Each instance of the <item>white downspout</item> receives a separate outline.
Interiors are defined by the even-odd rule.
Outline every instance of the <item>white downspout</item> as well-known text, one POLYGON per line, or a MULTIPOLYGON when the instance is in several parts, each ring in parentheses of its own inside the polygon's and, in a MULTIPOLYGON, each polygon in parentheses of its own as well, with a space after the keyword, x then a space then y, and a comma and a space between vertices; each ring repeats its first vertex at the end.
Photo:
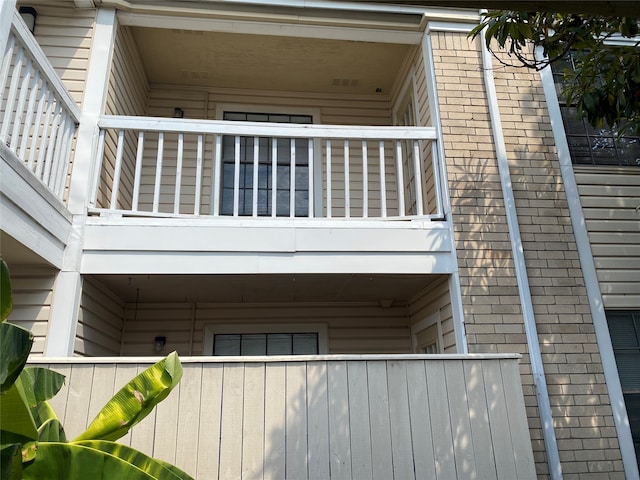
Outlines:
MULTIPOLYGON (((637 461, 626 409, 602 299, 580 199, 558 100, 551 69, 547 67, 540 72, 555 142, 570 215, 580 263, 583 274, 595 332, 610 400, 626 478, 631 480, 640 478, 637 461)), ((540 59, 542 54, 538 52, 540 59)))
POLYGON ((520 299, 534 383, 550 475, 551 480, 561 480, 563 477, 554 427, 548 392, 540 349, 523 249, 509 169, 505 142, 502 129, 498 101, 493 74, 492 57, 486 46, 483 33, 481 40, 484 78, 495 147, 505 206, 507 223, 510 236, 520 299))

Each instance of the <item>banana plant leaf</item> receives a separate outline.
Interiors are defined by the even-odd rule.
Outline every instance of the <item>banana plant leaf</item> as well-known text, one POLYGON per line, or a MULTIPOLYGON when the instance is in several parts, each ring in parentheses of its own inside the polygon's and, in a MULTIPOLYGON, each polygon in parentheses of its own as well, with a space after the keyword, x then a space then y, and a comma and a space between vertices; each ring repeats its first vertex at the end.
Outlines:
POLYGON ((120 390, 103 408, 85 431, 73 441, 90 440, 116 440, 126 434, 132 426, 138 423, 149 414, 156 405, 165 398, 178 383, 182 376, 182 368, 176 352, 172 352, 168 356, 139 374, 120 390))
POLYGON ((64 384, 65 376, 48 368, 36 367, 26 367, 20 375, 26 392, 28 391, 29 398, 29 402, 42 402, 53 398, 64 384))
POLYGON ((29 355, 33 341, 33 336, 31 332, 19 326, 4 322, 0 323, 0 393, 4 393, 11 387, 18 377, 23 369, 29 355))
POLYGON ((24 439, 28 441, 38 439, 37 427, 32 416, 22 384, 21 380, 19 377, 12 387, 2 395, 0 395, 0 428, 2 436, 2 443, 9 443, 8 438, 17 439, 22 437, 19 441, 25 444, 24 439))
POLYGON ((0 448, 0 480, 21 480, 22 476, 22 468, 21 447, 19 443, 13 443, 15 444, 3 445, 0 448))
POLYGON ((4 322, 12 310, 12 294, 9 270, 5 261, 0 258, 0 322, 4 322))
POLYGON ((158 480, 151 475, 145 472, 134 465, 113 455, 86 446, 68 443, 45 442, 37 444, 37 454, 31 462, 24 463, 22 478, 26 480, 40 480, 44 479, 51 480, 107 480, 119 479, 134 480, 158 480))
POLYGON ((62 425, 58 419, 54 418, 50 418, 41 424, 38 429, 39 441, 42 442, 65 442, 67 441, 65 433, 62 425))
POLYGON ((148 456, 141 452, 125 445, 109 441, 97 440, 89 440, 71 443, 74 445, 80 445, 92 448, 108 453, 134 465, 159 480, 194 480, 191 476, 174 466, 148 456))

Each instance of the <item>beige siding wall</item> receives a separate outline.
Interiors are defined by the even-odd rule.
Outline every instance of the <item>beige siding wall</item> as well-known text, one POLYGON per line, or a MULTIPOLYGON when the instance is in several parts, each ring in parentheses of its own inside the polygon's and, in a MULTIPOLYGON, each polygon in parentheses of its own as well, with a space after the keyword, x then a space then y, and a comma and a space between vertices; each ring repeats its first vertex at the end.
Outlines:
POLYGON ((13 309, 8 318, 10 322, 32 331, 35 338, 31 352, 32 355, 42 355, 44 351, 51 309, 51 303, 56 275, 54 270, 24 266, 18 266, 10 265, 11 271, 11 279, 13 294, 13 309))
MULTIPOLYGON (((115 38, 111 72, 108 88, 105 113, 111 115, 128 115, 135 116, 146 115, 149 91, 149 85, 146 78, 136 43, 129 27, 120 25, 115 38)), ((125 136, 123 155, 124 162, 120 180, 120 194, 118 200, 118 208, 131 208, 131 203, 137 143, 137 132, 127 132, 125 136)), ((111 195, 111 187, 113 183, 117 141, 117 131, 108 131, 105 146, 105 153, 97 198, 97 206, 108 206, 111 195)))
POLYGON ((605 308, 612 309, 640 309, 640 229, 640 172, 638 168, 574 167, 580 196, 605 308))
MULTIPOLYGON (((563 471, 572 478, 623 478, 622 466, 613 419, 567 206, 539 75, 522 69, 501 67, 494 74, 531 292, 563 471)), ((547 468, 527 348, 501 189, 491 133, 478 43, 469 41, 464 34, 438 33, 433 38, 435 62, 454 224, 467 337, 470 351, 516 352, 524 354, 521 369, 531 435, 539 478, 547 478, 547 468)))
POLYGON ((449 279, 445 278, 436 284, 430 287, 417 298, 412 301, 409 307, 409 316, 411 326, 435 314, 436 319, 439 324, 438 331, 441 338, 441 343, 442 353, 457 353, 453 320, 453 315, 448 280, 449 279))
POLYGON ((95 19, 95 9, 79 9, 73 8, 73 2, 55 2, 60 6, 53 6, 52 2, 36 1, 34 2, 18 2, 25 5, 36 6, 38 14, 34 36, 49 60, 78 104, 82 103, 84 92, 95 19))
POLYGON ((83 288, 78 322, 74 347, 74 354, 81 356, 116 356, 120 354, 122 332, 124 313, 124 304, 120 299, 98 282, 86 277, 83 281, 83 288))
POLYGON ((284 325, 323 324, 328 328, 328 349, 330 354, 347 353, 410 353, 411 347, 406 307, 382 308, 373 304, 312 304, 248 305, 186 304, 151 304, 127 305, 123 350, 122 355, 153 355, 153 338, 158 335, 167 337, 166 352, 176 350, 181 355, 192 355, 211 354, 203 351, 206 326, 237 324, 268 325, 284 325))

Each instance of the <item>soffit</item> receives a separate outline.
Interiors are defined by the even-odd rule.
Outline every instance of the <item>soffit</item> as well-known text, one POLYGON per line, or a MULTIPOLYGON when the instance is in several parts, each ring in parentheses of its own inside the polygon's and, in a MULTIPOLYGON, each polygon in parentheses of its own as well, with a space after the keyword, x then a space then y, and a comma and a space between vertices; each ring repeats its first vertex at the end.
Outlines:
POLYGON ((139 301, 144 303, 167 302, 255 303, 304 302, 377 302, 381 300, 392 300, 397 304, 405 304, 419 293, 442 277, 435 275, 353 275, 307 274, 301 275, 279 274, 262 275, 98 275, 94 277, 102 284, 113 292, 125 302, 133 303, 139 293, 139 301))
POLYGON ((404 59, 411 47, 407 45, 369 42, 228 33, 142 27, 131 27, 138 47, 148 81, 152 83, 267 90, 361 94, 374 94, 377 88, 382 89, 382 93, 389 93, 404 59))

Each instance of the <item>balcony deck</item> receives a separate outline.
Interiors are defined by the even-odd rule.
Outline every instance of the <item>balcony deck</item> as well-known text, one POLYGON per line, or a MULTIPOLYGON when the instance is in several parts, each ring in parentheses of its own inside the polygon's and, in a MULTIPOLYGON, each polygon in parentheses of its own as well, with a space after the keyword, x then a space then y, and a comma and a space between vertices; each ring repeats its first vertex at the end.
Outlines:
MULTIPOLYGON (((307 478, 358 479, 444 479, 483 478, 532 479, 536 478, 516 355, 365 356, 347 355, 343 356, 277 357, 191 357, 183 359, 184 377, 174 392, 148 417, 120 441, 175 464, 199 479, 303 479, 307 478)), ((97 358, 47 359, 33 359, 33 364, 46 365, 68 376, 66 384, 52 402, 70 438, 80 433, 101 407, 124 383, 154 360, 147 358, 97 358)))

